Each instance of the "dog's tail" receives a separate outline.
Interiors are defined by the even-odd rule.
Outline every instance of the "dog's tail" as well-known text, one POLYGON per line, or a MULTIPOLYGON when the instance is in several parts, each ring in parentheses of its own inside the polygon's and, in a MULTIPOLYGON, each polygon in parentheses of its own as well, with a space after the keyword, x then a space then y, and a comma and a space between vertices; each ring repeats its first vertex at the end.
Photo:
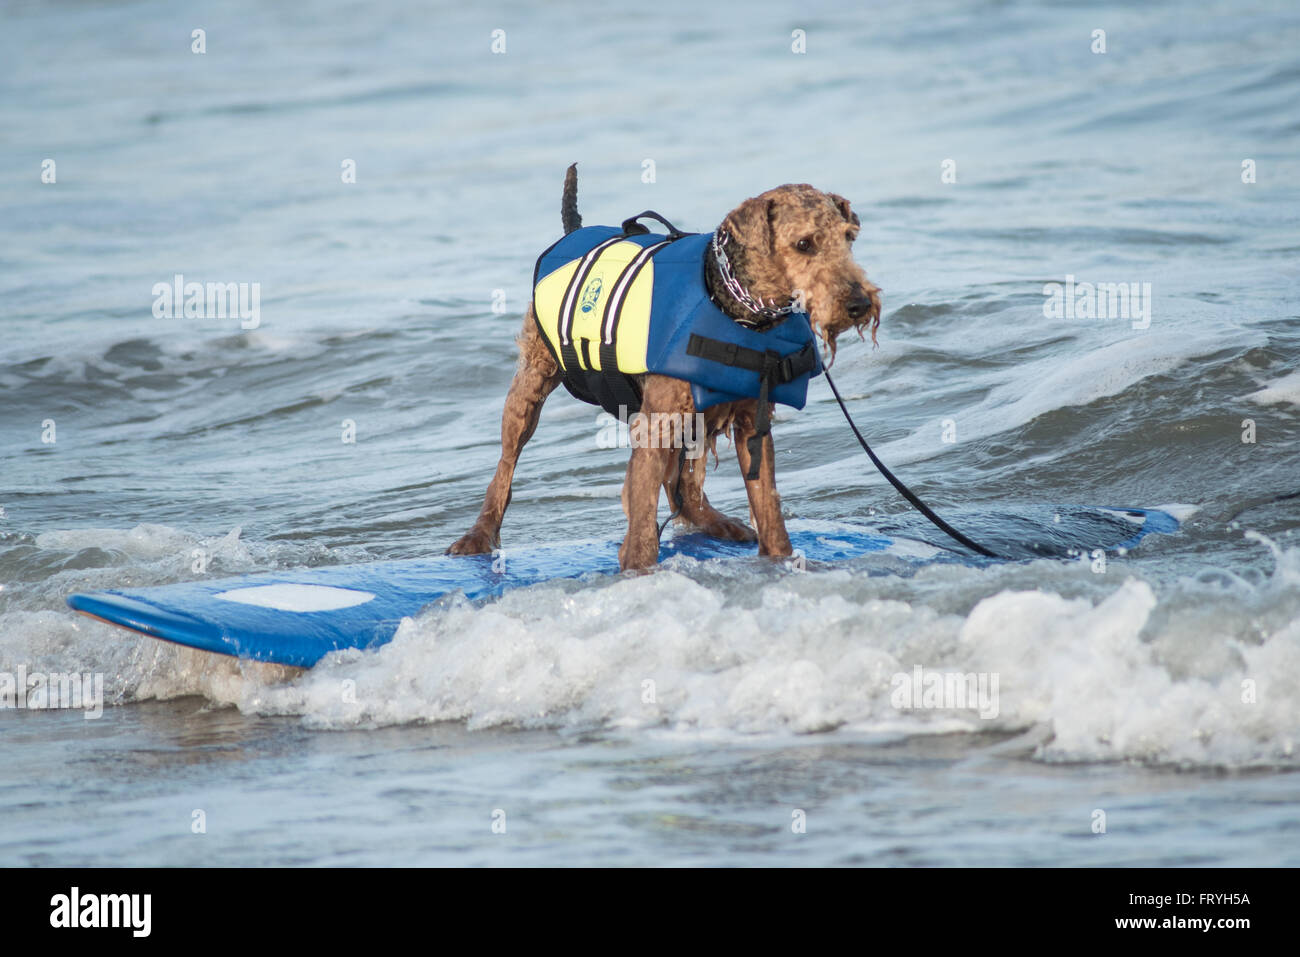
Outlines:
POLYGON ((582 227, 582 220, 577 208, 577 185, 576 162, 568 168, 565 177, 561 213, 562 211, 563 228, 566 235, 582 227))

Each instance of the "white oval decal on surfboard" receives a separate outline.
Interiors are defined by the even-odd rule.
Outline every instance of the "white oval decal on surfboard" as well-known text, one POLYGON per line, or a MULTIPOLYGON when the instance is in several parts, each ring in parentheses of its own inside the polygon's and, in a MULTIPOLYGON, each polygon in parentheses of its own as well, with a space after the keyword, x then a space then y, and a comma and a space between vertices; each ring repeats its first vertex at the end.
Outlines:
POLYGON ((375 594, 359 590, 319 585, 286 583, 246 587, 217 593, 214 597, 228 601, 291 612, 315 612, 336 610, 360 605, 375 599, 375 594))

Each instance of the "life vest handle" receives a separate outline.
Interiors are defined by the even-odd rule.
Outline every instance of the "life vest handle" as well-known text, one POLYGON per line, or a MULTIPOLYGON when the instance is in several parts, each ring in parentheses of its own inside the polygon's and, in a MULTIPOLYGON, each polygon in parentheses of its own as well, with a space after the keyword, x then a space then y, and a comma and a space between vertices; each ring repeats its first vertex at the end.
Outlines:
POLYGON ((624 236, 640 235, 650 233, 649 229, 636 221, 643 218, 651 218, 657 221, 667 228, 670 240, 674 241, 693 234, 680 231, 665 218, 656 212, 648 210, 622 221, 621 227, 624 236))

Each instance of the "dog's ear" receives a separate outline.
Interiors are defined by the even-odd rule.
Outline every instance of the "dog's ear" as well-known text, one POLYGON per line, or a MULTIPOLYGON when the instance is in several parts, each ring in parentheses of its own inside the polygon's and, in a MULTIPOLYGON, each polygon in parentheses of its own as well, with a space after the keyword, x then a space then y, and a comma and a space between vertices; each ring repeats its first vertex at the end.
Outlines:
POLYGON ((860 226, 860 219, 856 213, 852 210, 850 202, 842 196, 832 193, 828 193, 827 195, 835 205, 846 222, 848 222, 855 226, 860 226))
POLYGON ((741 246, 753 249, 764 250, 770 255, 775 252, 775 200, 770 199, 752 198, 746 200, 730 213, 724 221, 723 227, 741 246))

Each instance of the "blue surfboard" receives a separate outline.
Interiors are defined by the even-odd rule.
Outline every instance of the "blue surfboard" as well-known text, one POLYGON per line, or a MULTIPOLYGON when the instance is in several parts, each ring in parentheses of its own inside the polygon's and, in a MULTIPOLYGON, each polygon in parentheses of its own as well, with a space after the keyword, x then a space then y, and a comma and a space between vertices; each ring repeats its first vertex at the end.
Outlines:
MULTIPOLYGON (((150 636, 210 652, 307 668, 337 649, 371 649, 391 641, 403 618, 413 616, 443 596, 459 591, 472 600, 492 599, 509 590, 548 581, 618 573, 618 541, 586 541, 523 547, 480 556, 447 556, 270 572, 217 580, 203 580, 146 588, 70 595, 67 603, 78 612, 150 636)), ((792 521, 789 532, 793 549, 813 567, 888 551, 915 561, 919 553, 931 558, 937 549, 906 547, 864 526, 792 521)), ((680 555, 701 561, 751 558, 757 555, 757 546, 724 541, 697 534, 683 534, 661 543, 660 562, 680 555)), ((1148 533, 1176 531, 1179 522, 1162 511, 1138 509, 1098 510, 1122 515, 1123 541, 1099 544, 1108 548, 1130 548, 1148 533)), ((982 564, 988 559, 962 558, 982 564)))

